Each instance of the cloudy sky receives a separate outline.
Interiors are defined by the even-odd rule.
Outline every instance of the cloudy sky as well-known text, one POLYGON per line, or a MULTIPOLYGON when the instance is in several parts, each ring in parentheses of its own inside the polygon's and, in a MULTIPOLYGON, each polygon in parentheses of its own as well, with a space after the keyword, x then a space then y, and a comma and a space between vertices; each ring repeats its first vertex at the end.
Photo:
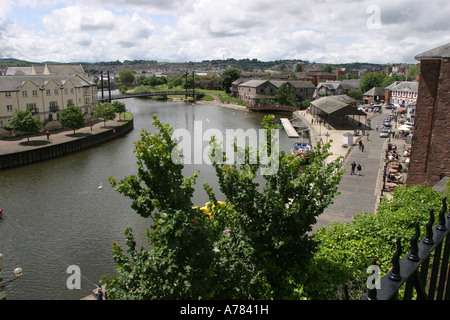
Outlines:
POLYGON ((246 58, 264 61, 287 59, 298 59, 324 63, 368 62, 377 63, 416 63, 413 56, 428 50, 450 42, 450 1, 446 0, 272 0, 41 0, 0 0, 0 58, 15 58, 37 62, 48 61, 69 62, 88 61, 86 62, 144 59, 171 62, 196 61, 229 58, 241 59, 246 58))

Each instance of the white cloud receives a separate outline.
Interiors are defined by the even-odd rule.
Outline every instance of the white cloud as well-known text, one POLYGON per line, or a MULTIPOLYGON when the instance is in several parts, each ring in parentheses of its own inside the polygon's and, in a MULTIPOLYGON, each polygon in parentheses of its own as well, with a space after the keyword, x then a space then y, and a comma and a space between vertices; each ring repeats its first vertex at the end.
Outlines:
POLYGON ((414 62, 414 56, 433 47, 450 42, 449 25, 450 4, 445 0, 426 2, 415 0, 394 1, 390 0, 373 1, 345 0, 336 1, 318 0, 272 0, 246 1, 230 0, 226 2, 215 0, 149 0, 111 0, 107 2, 100 0, 47 0, 43 1, 21 0, 16 4, 9 0, 0 0, 6 11, 0 14, 0 40, 5 44, 0 50, 0 56, 22 58, 33 61, 56 60, 65 62, 80 61, 139 59, 149 59, 161 61, 196 61, 226 58, 255 58, 260 60, 293 59, 335 63, 354 62, 374 62, 379 63, 414 62), (41 26, 15 24, 14 7, 29 11, 39 10, 38 20, 41 26), (367 22, 369 18, 378 18, 378 28, 369 28, 367 22), (368 7, 379 8, 379 18, 370 14, 368 7))

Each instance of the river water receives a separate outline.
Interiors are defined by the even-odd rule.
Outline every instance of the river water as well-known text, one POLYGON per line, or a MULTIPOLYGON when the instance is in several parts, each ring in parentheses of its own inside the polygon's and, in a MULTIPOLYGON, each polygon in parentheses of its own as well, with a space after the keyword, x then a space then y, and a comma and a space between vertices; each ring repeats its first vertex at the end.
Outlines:
MULTIPOLYGON (((17 267, 23 268, 23 276, 8 285, 6 294, 9 300, 32 300, 79 299, 86 296, 103 275, 109 277, 115 274, 115 264, 112 258, 112 242, 118 242, 126 251, 124 232, 130 226, 140 244, 145 244, 145 230, 151 226, 151 219, 142 218, 130 208, 131 201, 117 192, 109 185, 108 178, 112 176, 119 180, 136 173, 137 166, 133 151, 135 141, 139 140, 142 128, 154 133, 152 115, 157 114, 160 121, 170 124, 174 129, 186 129, 194 134, 194 123, 201 124, 203 130, 218 129, 225 134, 226 129, 259 129, 265 113, 243 111, 211 105, 198 104, 194 105, 181 102, 160 102, 144 99, 128 99, 122 100, 135 117, 134 130, 125 136, 97 147, 67 156, 22 167, 0 171, 0 207, 4 210, 0 222, 0 251, 3 255, 3 277, 6 282, 14 278, 12 271, 17 267), (67 282, 74 272, 67 268, 74 265, 81 271, 81 288, 68 289, 67 282)), ((196 204, 202 205, 208 200, 202 186, 206 183, 211 184, 220 200, 220 193, 214 169, 210 164, 185 165, 185 174, 190 176, 194 170, 200 170, 194 197, 196 204)), ((295 139, 289 139, 282 129, 280 135, 280 149, 288 153, 295 139)))

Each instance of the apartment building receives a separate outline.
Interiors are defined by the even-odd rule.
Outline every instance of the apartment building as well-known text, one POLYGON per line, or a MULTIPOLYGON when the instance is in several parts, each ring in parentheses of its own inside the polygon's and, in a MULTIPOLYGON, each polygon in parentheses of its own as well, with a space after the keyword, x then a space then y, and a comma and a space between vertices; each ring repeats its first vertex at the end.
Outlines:
POLYGON ((42 74, 38 75, 27 74, 19 75, 23 70, 12 75, 0 76, 0 128, 4 128, 8 126, 8 122, 15 110, 30 110, 34 115, 39 116, 42 122, 55 121, 59 119, 59 112, 71 105, 79 107, 87 114, 91 114, 93 107, 98 104, 97 91, 97 85, 92 81, 79 74, 50 74, 46 75, 42 74))

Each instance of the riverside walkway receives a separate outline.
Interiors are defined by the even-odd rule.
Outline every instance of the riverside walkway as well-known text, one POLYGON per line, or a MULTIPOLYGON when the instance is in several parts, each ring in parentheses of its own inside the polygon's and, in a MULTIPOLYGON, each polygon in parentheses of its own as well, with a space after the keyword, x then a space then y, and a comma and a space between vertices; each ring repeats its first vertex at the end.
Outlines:
POLYGON ((0 138, 0 169, 7 168, 13 166, 14 162, 21 162, 17 165, 30 163, 52 158, 62 155, 78 151, 109 140, 131 130, 133 126, 127 121, 121 121, 118 116, 116 119, 107 121, 105 126, 104 121, 98 121, 93 124, 77 130, 75 133, 71 130, 62 130, 52 131, 48 140, 45 133, 24 136, 0 138))
MULTIPOLYGON (((354 137, 353 147, 343 148, 343 135, 352 130, 327 130, 322 124, 312 124, 312 116, 308 114, 301 114, 310 125, 312 145, 314 147, 320 139, 324 143, 333 140, 330 151, 334 154, 327 159, 331 162, 340 156, 344 157, 342 164, 342 168, 346 170, 337 189, 341 193, 335 197, 332 204, 317 218, 317 222, 313 229, 322 226, 327 226, 333 222, 351 222, 353 218, 354 214, 365 212, 374 213, 377 207, 379 196, 382 186, 383 169, 385 152, 384 151, 387 145, 387 138, 379 138, 379 133, 375 130, 365 131, 369 133, 369 140, 364 136, 354 137), (362 164, 361 176, 354 175, 350 175, 352 161, 362 164), (361 139, 365 147, 363 153, 359 148, 358 141, 361 139)), ((371 119, 372 128, 375 128, 377 124, 381 127, 385 116, 391 112, 384 109, 381 114, 378 114, 371 119)))

